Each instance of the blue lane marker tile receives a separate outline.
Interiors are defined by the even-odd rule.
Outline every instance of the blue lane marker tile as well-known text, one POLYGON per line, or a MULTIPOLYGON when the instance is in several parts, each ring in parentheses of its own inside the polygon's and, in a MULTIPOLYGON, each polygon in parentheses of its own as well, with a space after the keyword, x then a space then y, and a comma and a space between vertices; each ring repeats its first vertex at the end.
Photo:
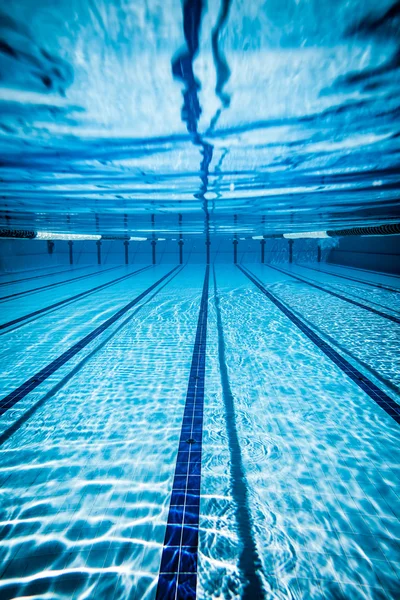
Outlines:
POLYGON ((209 267, 207 265, 203 288, 196 334, 186 398, 171 498, 163 549, 156 598, 158 600, 192 600, 196 599, 200 496, 203 417, 204 401, 204 391, 208 305, 209 267))
POLYGON ((398 423, 400 423, 400 406, 370 380, 323 340, 309 327, 304 323, 289 309, 263 286, 249 271, 244 269, 238 265, 238 267, 267 298, 278 308, 314 343, 348 376, 373 400, 389 415, 398 423))
POLYGON ((373 308, 362 303, 351 299, 341 294, 335 292, 315 283, 286 271, 275 266, 267 265, 268 267, 283 273, 310 286, 320 290, 331 295, 363 309, 378 315, 384 318, 392 321, 396 323, 400 324, 400 319, 396 317, 373 308))
POLYGON ((180 267, 178 266, 171 270, 134 299, 118 311, 111 317, 53 361, 25 382, 15 390, 0 400, 0 416, 12 407, 62 366, 73 357, 82 349, 106 330, 146 296, 180 267))

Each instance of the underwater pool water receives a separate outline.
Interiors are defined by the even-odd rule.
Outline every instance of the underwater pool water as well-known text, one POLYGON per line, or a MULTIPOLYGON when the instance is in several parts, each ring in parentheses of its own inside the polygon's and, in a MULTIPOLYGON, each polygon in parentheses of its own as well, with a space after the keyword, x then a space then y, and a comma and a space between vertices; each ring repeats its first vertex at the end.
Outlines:
POLYGON ((399 278, 321 263, 322 264, 177 265, 59 268, 1 276, 1 366, 0 469, 1 491, 0 598, 195 598, 239 598, 310 599, 398 598, 400 589, 399 378, 397 347, 400 329, 399 278))
POLYGON ((400 364, 399 194, 400 0, 66 0, 20 0, 1 3, 0 16, 0 600, 196 600, 400 600, 400 364))

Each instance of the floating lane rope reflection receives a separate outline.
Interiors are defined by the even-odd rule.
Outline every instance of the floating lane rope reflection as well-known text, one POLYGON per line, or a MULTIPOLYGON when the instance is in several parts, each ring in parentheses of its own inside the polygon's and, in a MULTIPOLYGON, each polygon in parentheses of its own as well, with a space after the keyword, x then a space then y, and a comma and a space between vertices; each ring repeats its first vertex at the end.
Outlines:
POLYGON ((208 304, 209 269, 207 265, 205 275, 194 347, 188 385, 172 491, 161 562, 156 600, 176 600, 196 597, 200 495, 204 395, 208 304))

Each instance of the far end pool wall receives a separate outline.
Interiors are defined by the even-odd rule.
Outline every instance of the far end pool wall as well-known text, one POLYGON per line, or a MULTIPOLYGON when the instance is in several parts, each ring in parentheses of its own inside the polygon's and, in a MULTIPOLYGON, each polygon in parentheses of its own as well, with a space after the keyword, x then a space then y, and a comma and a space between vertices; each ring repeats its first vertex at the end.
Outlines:
POLYGON ((396 274, 400 274, 400 235, 387 235, 383 236, 352 236, 337 238, 337 244, 329 252, 326 259, 327 263, 338 264, 366 269, 386 272, 396 274))
MULTIPOLYGON (((321 248, 321 261, 395 273, 400 273, 400 235, 333 238, 320 240, 310 239, 298 239, 293 242, 293 262, 317 262, 319 244, 321 248)), ((50 248, 47 241, 18 239, 14 240, 0 239, 0 271, 16 271, 56 265, 69 265, 70 249, 67 241, 56 241, 50 248)), ((215 236, 211 238, 210 253, 210 262, 232 264, 234 257, 234 240, 232 236, 215 236)), ((188 236, 183 237, 184 242, 182 255, 184 263, 195 264, 204 264, 206 260, 206 245, 204 236, 188 236)), ((99 249, 95 241, 73 241, 73 265, 97 265, 99 249)), ((289 259, 289 240, 281 239, 266 239, 264 247, 264 263, 287 263, 289 259)), ((237 243, 237 263, 261 263, 262 245, 260 240, 242 239, 238 236, 237 243)), ((125 263, 125 249, 123 241, 102 240, 100 250, 102 265, 121 265, 125 263)), ((179 264, 179 247, 177 239, 168 239, 156 242, 156 264, 179 264)), ((150 264, 152 260, 152 247, 150 241, 141 242, 129 241, 128 256, 129 264, 150 264)))

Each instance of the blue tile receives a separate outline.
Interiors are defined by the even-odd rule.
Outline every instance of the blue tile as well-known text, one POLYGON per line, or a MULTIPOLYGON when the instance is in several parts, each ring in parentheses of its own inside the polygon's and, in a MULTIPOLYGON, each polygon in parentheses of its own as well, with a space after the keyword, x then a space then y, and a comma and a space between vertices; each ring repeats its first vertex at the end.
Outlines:
POLYGON ((175 574, 168 574, 160 573, 159 577, 156 598, 156 600, 175 600, 177 596, 176 594, 178 582, 178 576, 175 574))
POLYGON ((195 547, 182 547, 181 552, 179 570, 180 573, 196 573, 197 569, 198 555, 197 546, 195 547))
POLYGON ((160 573, 176 573, 178 572, 180 552, 180 546, 164 546, 161 560, 160 573))
POLYGON ((177 600, 196 600, 197 575, 196 574, 181 573, 178 578, 177 600))
POLYGON ((182 539, 182 534, 183 526, 179 525, 167 525, 164 543, 165 546, 180 546, 182 539))

